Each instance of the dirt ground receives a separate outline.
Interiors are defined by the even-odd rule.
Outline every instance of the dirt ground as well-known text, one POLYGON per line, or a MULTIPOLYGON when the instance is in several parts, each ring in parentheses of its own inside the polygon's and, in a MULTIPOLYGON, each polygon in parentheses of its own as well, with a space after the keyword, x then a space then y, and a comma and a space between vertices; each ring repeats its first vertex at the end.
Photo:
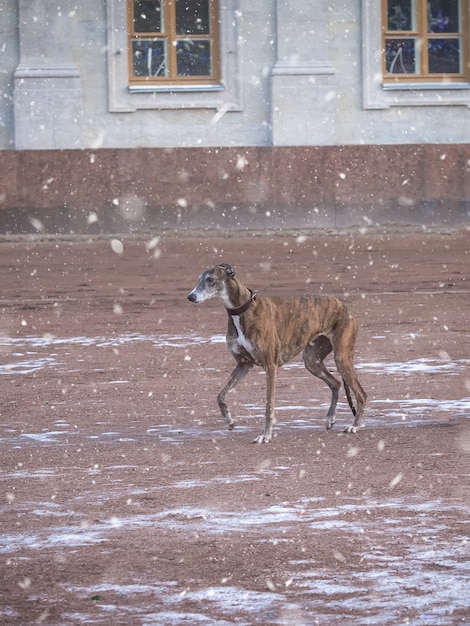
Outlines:
POLYGON ((244 234, 231 237, 144 235, 122 238, 20 238, 0 241, 0 439, 1 451, 0 620, 2 624, 248 625, 253 624, 443 625, 470 624, 470 233, 363 232, 340 234, 244 234), (368 397, 364 428, 356 435, 342 434, 351 417, 343 393, 334 431, 323 429, 330 391, 303 368, 300 358, 281 370, 277 388, 277 435, 268 446, 250 443, 262 431, 266 376, 254 370, 228 398, 238 422, 234 431, 225 430, 215 399, 234 365, 224 343, 226 313, 218 300, 192 306, 185 298, 202 270, 221 260, 235 264, 241 281, 260 292, 290 296, 312 290, 342 296, 361 325, 355 364, 368 397))

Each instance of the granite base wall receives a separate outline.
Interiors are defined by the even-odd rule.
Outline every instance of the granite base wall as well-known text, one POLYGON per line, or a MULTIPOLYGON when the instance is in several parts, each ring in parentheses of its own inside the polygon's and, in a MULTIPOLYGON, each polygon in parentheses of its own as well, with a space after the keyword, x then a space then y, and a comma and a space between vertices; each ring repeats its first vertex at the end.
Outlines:
POLYGON ((0 234, 16 234, 43 231, 49 233, 112 233, 141 230, 210 228, 218 230, 335 228, 395 224, 459 226, 470 222, 470 144, 439 145, 388 145, 356 146, 140 149, 0 151, 0 234))

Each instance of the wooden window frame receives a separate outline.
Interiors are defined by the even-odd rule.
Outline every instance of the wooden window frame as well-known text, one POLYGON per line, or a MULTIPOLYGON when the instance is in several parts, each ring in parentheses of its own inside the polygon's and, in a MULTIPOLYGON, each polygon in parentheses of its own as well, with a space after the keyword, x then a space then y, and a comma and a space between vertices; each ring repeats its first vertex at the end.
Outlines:
POLYGON ((134 32, 134 0, 127 0, 128 75, 130 87, 141 87, 176 86, 181 88, 188 87, 219 85, 221 81, 221 73, 218 0, 209 0, 209 34, 197 35, 180 35, 176 33, 176 21, 175 12, 176 0, 161 0, 163 11, 163 20, 165 32, 159 33, 134 32), (168 53, 168 74, 164 76, 134 76, 132 41, 136 39, 151 39, 158 39, 166 41, 168 53), (177 76, 176 41, 189 40, 211 40, 211 75, 195 76, 177 76))
POLYGON ((382 0, 382 72, 384 84, 411 83, 419 84, 424 83, 429 84, 460 83, 469 81, 469 37, 468 0, 460 0, 460 31, 445 33, 429 33, 427 29, 427 0, 416 0, 416 30, 401 31, 397 30, 388 30, 388 0, 382 0), (419 65, 420 72, 412 74, 400 73, 392 74, 388 73, 386 67, 386 39, 395 37, 401 39, 412 39, 422 42, 418 47, 417 53, 420 59, 419 65), (460 38, 462 47, 461 52, 461 73, 451 73, 430 73, 428 63, 428 41, 434 39, 453 38, 460 38))

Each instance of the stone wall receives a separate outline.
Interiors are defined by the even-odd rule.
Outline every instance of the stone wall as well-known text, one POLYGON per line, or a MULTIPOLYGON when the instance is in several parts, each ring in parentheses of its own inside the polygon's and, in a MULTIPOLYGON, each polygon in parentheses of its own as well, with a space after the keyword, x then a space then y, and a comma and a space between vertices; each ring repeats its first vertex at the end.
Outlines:
POLYGON ((470 145, 440 145, 421 145, 218 148, 135 149, 0 151, 0 233, 105 233, 143 230, 207 228, 223 230, 288 228, 292 229, 366 227, 371 225, 412 224, 455 226, 470 223, 470 145))

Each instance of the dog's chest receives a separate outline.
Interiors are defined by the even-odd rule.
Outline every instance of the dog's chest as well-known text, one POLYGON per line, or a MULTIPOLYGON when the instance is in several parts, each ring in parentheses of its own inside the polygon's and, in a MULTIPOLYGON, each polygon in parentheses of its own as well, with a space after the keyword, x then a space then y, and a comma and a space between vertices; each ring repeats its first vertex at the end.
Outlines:
POLYGON ((232 318, 237 334, 235 345, 241 347, 245 350, 251 355, 253 356, 254 349, 252 344, 249 340, 245 335, 242 326, 240 322, 240 316, 233 316, 232 318))

